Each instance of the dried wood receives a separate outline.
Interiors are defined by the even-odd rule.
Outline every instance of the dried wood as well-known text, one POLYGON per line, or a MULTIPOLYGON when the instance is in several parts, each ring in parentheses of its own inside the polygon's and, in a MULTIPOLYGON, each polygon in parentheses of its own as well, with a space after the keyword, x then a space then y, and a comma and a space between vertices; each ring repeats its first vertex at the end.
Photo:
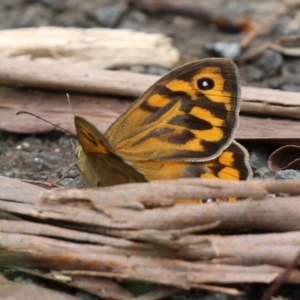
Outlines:
MULTIPOLYGON (((183 179, 172 181, 162 181, 138 184, 129 184, 106 188, 77 190, 69 189, 54 189, 50 191, 15 179, 0 177, 0 210, 20 217, 15 220, 0 220, 0 264, 5 267, 44 268, 57 271, 46 274, 36 275, 55 280, 67 280, 65 283, 110 299, 115 299, 116 291, 121 291, 123 300, 131 297, 110 279, 137 280, 167 285, 166 289, 158 290, 142 295, 137 299, 158 299, 164 295, 175 292, 179 289, 199 288, 240 295, 240 291, 219 285, 235 283, 270 283, 280 276, 295 255, 299 253, 300 233, 300 213, 299 196, 289 197, 265 198, 270 193, 281 193, 288 192, 296 195, 300 195, 300 181, 250 181, 240 182, 217 180, 183 179), (227 196, 231 195, 246 196, 264 200, 249 200, 232 203, 211 203, 200 205, 174 203, 176 199, 207 197, 215 198, 220 195, 227 196), (220 233, 224 229, 234 231, 256 230, 260 233, 222 235, 208 233, 212 231, 220 233), (96 282, 98 288, 90 290, 92 284, 96 282), (108 291, 105 297, 104 290, 108 291)), ((300 283, 300 270, 295 269, 288 275, 287 282, 300 283)))
MULTIPOLYGON (((88 231, 101 232, 106 228, 106 233, 114 234, 118 236, 131 234, 135 234, 134 238, 149 236, 148 229, 163 230, 169 230, 159 238, 166 240, 188 233, 183 231, 174 232, 174 230, 212 224, 219 221, 218 229, 229 229, 234 230, 241 228, 273 232, 294 231, 300 230, 300 214, 299 197, 286 197, 268 198, 261 201, 239 201, 235 203, 212 203, 208 205, 191 205, 178 204, 168 207, 161 207, 139 210, 121 207, 112 200, 110 207, 106 200, 101 208, 101 199, 107 199, 111 194, 111 199, 116 198, 120 195, 138 199, 142 203, 158 203, 158 199, 186 199, 211 198, 233 196, 254 196, 254 198, 263 197, 268 193, 288 192, 294 194, 299 194, 299 181, 248 181, 240 182, 220 180, 201 180, 196 178, 123 185, 107 188, 102 188, 98 190, 97 202, 92 205, 82 207, 82 201, 78 200, 78 207, 74 206, 75 193, 71 190, 65 190, 63 205, 58 201, 52 200, 59 199, 59 191, 43 192, 43 198, 48 197, 53 201, 45 200, 37 201, 37 187, 33 187, 35 192, 30 196, 29 192, 32 188, 32 185, 21 183, 17 180, 1 177, 1 186, 7 187, 1 196, 0 209, 11 214, 24 215, 42 220, 56 220, 88 226, 88 231), (27 189, 28 197, 21 197, 17 202, 13 200, 16 192, 12 191, 10 182, 19 189, 27 189), (68 203, 68 199, 73 200, 68 203)), ((86 203, 93 201, 93 189, 85 189, 77 192, 77 196, 86 203)), ((159 232, 153 231, 152 239, 159 232)))
POLYGON ((282 147, 281 147, 273 152, 269 157, 268 160, 268 165, 271 170, 278 170, 293 169, 298 170, 300 166, 300 148, 299 146, 291 145, 286 145, 282 147))
MULTIPOLYGON (((74 117, 71 109, 67 101, 65 93, 58 93, 46 91, 3 88, 0 89, 0 129, 13 132, 22 133, 42 133, 55 129, 55 127, 33 117, 25 115, 15 115, 19 110, 26 110, 36 114, 58 125, 75 134, 74 117)), ((300 138, 299 135, 300 126, 298 121, 286 119, 276 119, 241 115, 239 128, 236 134, 236 138, 242 140, 257 140, 282 144, 287 143, 299 143, 300 138)), ((70 94, 72 105, 76 114, 83 116, 98 127, 101 132, 105 132, 111 123, 130 106, 131 101, 121 101, 116 98, 100 96, 77 94, 70 94)), ((297 113, 299 109, 295 103, 298 93, 293 93, 258 89, 245 87, 243 90, 243 95, 248 94, 247 99, 243 102, 242 106, 254 103, 251 109, 252 111, 254 106, 260 114, 268 115, 275 111, 274 115, 286 115, 298 117, 297 113), (279 99, 287 100, 286 106, 280 104, 279 99), (271 101, 269 98, 268 93, 275 96, 271 101), (260 90, 264 98, 259 98, 260 90), (259 107, 257 102, 260 102, 259 107)))
POLYGON ((141 65, 156 65, 166 67, 172 67, 179 61, 179 51, 173 47, 171 39, 162 34, 151 34, 125 29, 116 29, 94 28, 89 29, 53 27, 41 27, 37 28, 24 28, 4 30, 0 31, 0 53, 1 57, 14 57, 17 61, 34 60, 43 62, 45 69, 51 65, 54 60, 61 64, 70 65, 76 65, 82 67, 90 67, 99 69, 124 66, 141 65))
MULTIPOLYGON (((2 249, 0 253, 0 262, 2 266, 9 266, 36 267, 63 270, 73 270, 92 271, 94 275, 131 280, 139 280, 173 286, 180 288, 187 289, 191 287, 197 287, 197 284, 206 283, 219 283, 263 282, 268 283, 274 280, 284 269, 279 267, 271 266, 235 266, 184 261, 174 259, 151 257, 141 257, 134 254, 129 256, 125 255, 117 254, 96 253, 87 251, 83 252, 81 248, 77 249, 74 246, 72 251, 64 247, 54 252, 50 252, 43 247, 47 241, 43 238, 39 237, 35 237, 35 243, 32 237, 20 238, 18 244, 13 244, 14 235, 10 235, 10 239, 5 234, 0 234, 1 239, 0 244, 2 249), (32 246, 28 249, 28 243, 32 246)), ((300 271, 295 270, 291 274, 289 281, 300 283, 300 271)), ((62 274, 68 274, 62 271, 62 274)))
POLYGON ((263 22, 257 26, 245 36, 240 43, 241 50, 242 49, 246 49, 257 37, 268 33, 273 27, 276 21, 280 16, 285 14, 294 7, 295 7, 295 3, 294 6, 291 2, 289 5, 286 1, 279 5, 279 6, 273 13, 266 18, 265 18, 263 22))
MULTIPOLYGON (((17 62, 13 59, 0 59, 0 82, 3 85, 55 90, 63 92, 77 92, 126 97, 138 97, 148 88, 160 78, 159 76, 120 71, 99 70, 75 68, 71 66, 67 68, 54 64, 49 68, 45 69, 44 64, 36 62, 17 62)), ((260 105, 260 115, 270 115, 288 117, 299 119, 299 94, 294 92, 288 92, 272 89, 249 87, 242 87, 242 100, 243 98, 242 112, 259 114, 259 109, 255 108, 260 105), (289 111, 285 114, 281 109, 291 108, 294 112, 289 111), (253 105, 253 109, 248 105, 253 105)), ((2 98, 9 95, 1 95, 2 98)), ((48 101, 53 101, 53 98, 48 101)), ((4 90, 1 94, 6 92, 4 90)))

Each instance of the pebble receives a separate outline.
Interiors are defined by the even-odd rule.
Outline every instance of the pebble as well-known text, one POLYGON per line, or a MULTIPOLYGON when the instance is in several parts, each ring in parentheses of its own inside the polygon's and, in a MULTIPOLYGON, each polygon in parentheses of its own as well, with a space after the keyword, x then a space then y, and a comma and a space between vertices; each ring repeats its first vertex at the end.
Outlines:
POLYGON ((170 69, 158 66, 154 66, 155 65, 151 66, 148 66, 147 69, 146 73, 149 74, 163 76, 167 74, 169 71, 170 73, 170 69))
POLYGON ((37 148, 41 147, 43 143, 42 142, 40 139, 33 137, 28 137, 24 139, 23 140, 20 144, 19 143, 16 147, 17 150, 22 150, 27 152, 31 152, 37 148))
POLYGON ((0 154, 4 153, 9 147, 8 146, 7 142, 1 141, 0 142, 0 154))
POLYGON ((297 60, 296 60, 290 69, 291 72, 296 74, 300 74, 300 59, 299 59, 297 60))
POLYGON ((72 187, 78 187, 80 186, 81 178, 64 178, 63 180, 59 181, 59 185, 63 186, 72 187))
POLYGON ((43 159, 44 159, 48 162, 52 164, 56 164, 61 163, 62 165, 63 161, 62 157, 52 152, 48 151, 44 151, 40 153, 39 152, 39 156, 43 159))
POLYGON ((2 174, 3 176, 12 178, 15 177, 15 174, 13 170, 8 170, 10 171, 6 171, 6 172, 2 174))
POLYGON ((71 141, 70 143, 71 138, 67 136, 64 135, 60 137, 58 141, 59 146, 64 149, 69 149, 67 148, 71 149, 71 141))
POLYGON ((274 176, 274 171, 272 171, 267 167, 262 167, 258 169, 253 172, 253 179, 258 179, 256 180, 265 179, 273 178, 274 176))
POLYGON ((280 170, 275 172, 275 177, 273 177, 277 180, 284 180, 295 179, 299 179, 300 177, 300 171, 292 170, 293 169, 289 169, 287 170, 280 170))
POLYGON ((280 73, 283 62, 283 58, 281 54, 272 50, 266 50, 260 57, 255 63, 255 64, 257 68, 262 70, 264 74, 264 77, 272 77, 280 73))
POLYGON ((57 171, 56 175, 60 178, 63 178, 61 177, 65 176, 65 178, 74 178, 72 179, 79 177, 80 175, 79 170, 78 172, 77 168, 74 167, 68 171, 68 168, 61 168, 57 171))
POLYGON ((134 66, 130 66, 130 68, 129 68, 131 72, 140 73, 146 73, 147 71, 146 72, 146 67, 141 65, 132 65, 134 66))
POLYGON ((256 82, 261 81, 264 79, 264 72, 260 69, 256 67, 251 67, 249 70, 248 74, 247 72, 247 77, 248 81, 252 82, 256 82))
POLYGON ((239 44, 235 42, 217 42, 215 43, 210 43, 205 45, 204 48, 205 50, 211 54, 227 58, 234 60, 238 58, 241 53, 241 50, 239 44))
POLYGON ((50 8, 57 12, 61 12, 67 9, 67 0, 41 0, 41 3, 45 6, 50 8))
POLYGON ((282 86, 286 83, 286 79, 281 77, 276 77, 278 78, 273 78, 269 81, 268 86, 273 89, 281 89, 282 86))
POLYGON ((91 16, 101 25, 108 27, 115 27, 119 22, 122 16, 126 14, 128 10, 128 6, 124 3, 120 3, 115 5, 107 6, 98 9, 91 13, 91 16))
POLYGON ((207 300, 226 300, 228 299, 228 295, 221 293, 211 293, 207 295, 200 299, 207 300))
POLYGON ((249 150, 249 161, 252 168, 257 169, 258 169, 269 166, 268 165, 268 161, 269 153, 266 148, 262 146, 256 145, 256 146, 251 149, 253 150, 249 150))
POLYGON ((24 11, 24 12, 21 16, 21 17, 18 22, 17 27, 30 27, 34 26, 36 16, 36 12, 33 10, 26 10, 28 11, 24 11))
POLYGON ((285 84, 281 86, 281 90, 291 92, 300 92, 300 86, 296 85, 289 84, 285 84))
POLYGON ((279 18, 278 18, 274 27, 273 31, 276 35, 283 36, 289 36, 298 34, 299 30, 297 22, 295 22, 295 17, 293 17, 288 15, 284 15, 279 18))
POLYGON ((49 170, 49 168, 43 159, 39 157, 35 154, 24 160, 25 165, 31 168, 33 171, 38 172, 42 171, 49 170))
POLYGON ((173 19, 173 24, 177 26, 184 29, 190 29, 196 26, 197 26, 196 20, 194 20, 190 18, 179 16, 175 16, 173 19))
POLYGON ((146 14, 136 10, 133 10, 126 15, 126 18, 123 18, 120 22, 120 23, 118 27, 122 28, 139 30, 141 25, 142 25, 147 21, 149 17, 146 14))
POLYGON ((23 2, 22 4, 23 0, 4 0, 4 8, 7 9, 16 9, 23 4, 23 2))
POLYGON ((46 174, 40 173, 27 173, 27 175, 28 179, 36 181, 46 181, 48 180, 48 176, 46 174))

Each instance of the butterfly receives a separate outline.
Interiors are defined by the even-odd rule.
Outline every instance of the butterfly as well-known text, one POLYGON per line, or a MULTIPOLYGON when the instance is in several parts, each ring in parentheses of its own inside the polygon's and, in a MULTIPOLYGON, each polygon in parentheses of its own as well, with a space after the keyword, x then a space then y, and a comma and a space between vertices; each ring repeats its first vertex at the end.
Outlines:
POLYGON ((80 145, 76 146, 77 166, 83 178, 89 186, 108 186, 132 182, 146 182, 151 180, 174 179, 186 177, 215 178, 238 180, 245 180, 251 177, 252 173, 248 160, 248 154, 245 148, 234 140, 234 134, 238 125, 241 100, 240 95, 240 82, 238 69, 232 61, 224 58, 210 58, 193 62, 180 67, 170 72, 155 83, 140 97, 109 127, 105 134, 100 133, 96 127, 85 119, 79 116, 75 116, 75 125, 80 145))

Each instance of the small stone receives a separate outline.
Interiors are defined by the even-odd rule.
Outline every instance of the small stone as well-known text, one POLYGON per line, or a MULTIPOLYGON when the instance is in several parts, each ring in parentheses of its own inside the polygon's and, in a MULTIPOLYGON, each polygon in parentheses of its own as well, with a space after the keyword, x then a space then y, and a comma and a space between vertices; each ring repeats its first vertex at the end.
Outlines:
POLYGON ((91 13, 91 16, 100 24, 107 27, 115 27, 118 23, 123 15, 125 15, 128 10, 128 6, 124 3, 119 3, 119 4, 108 6, 101 8, 100 8, 95 11, 91 13))
POLYGON ((7 143, 3 141, 0 141, 0 154, 4 153, 8 148, 9 148, 7 143))
POLYGON ((280 73, 283 62, 283 58, 281 54, 272 50, 266 50, 262 55, 256 62, 255 65, 264 72, 265 77, 272 77, 280 73))
POLYGON ((146 73, 146 67, 141 65, 134 65, 130 67, 130 71, 132 72, 139 73, 146 73))
POLYGON ((122 28, 132 29, 136 30, 140 29, 140 26, 144 24, 148 19, 149 18, 145 13, 135 10, 133 10, 126 15, 126 18, 123 18, 120 22, 119 27, 122 28))
POLYGON ((37 172, 39 172, 45 170, 49 170, 49 167, 48 167, 43 159, 35 155, 24 160, 25 165, 27 165, 29 167, 33 170, 37 172))
POLYGON ((27 173, 27 177, 32 180, 37 181, 46 181, 48 180, 48 176, 46 174, 40 173, 27 173))
POLYGON ((68 177, 70 178, 74 178, 74 179, 80 176, 80 174, 77 168, 73 167, 75 168, 70 169, 68 173, 68 177))
POLYGON ((42 141, 40 139, 33 137, 26 137, 21 143, 21 144, 16 146, 17 151, 18 150, 22 150, 21 149, 27 152, 32 152, 33 150, 42 146, 42 141))
POLYGON ((67 1, 65 0, 41 0, 41 3, 45 6, 50 8, 57 12, 61 12, 65 10, 66 10, 67 6, 67 1))
POLYGON ((300 74, 300 59, 299 59, 296 61, 295 62, 290 69, 291 72, 296 74, 300 74))
POLYGON ((4 8, 7 9, 16 9, 23 4, 23 2, 22 4, 23 0, 5 0, 4 3, 4 8))
POLYGON ((167 74, 170 70, 166 68, 158 66, 149 66, 147 69, 147 74, 163 76, 167 74))
POLYGON ((274 174, 274 171, 272 171, 268 168, 267 167, 263 167, 258 169, 253 172, 253 178, 256 179, 266 179, 273 178, 274 174))
POLYGON ((279 77, 275 78, 273 78, 269 81, 268 86, 273 89, 281 89, 281 88, 286 82, 285 78, 279 77))
POLYGON ((234 42, 215 42, 217 43, 213 43, 207 44, 204 46, 204 48, 207 52, 211 53, 211 54, 227 58, 234 60, 238 58, 241 53, 241 50, 239 44, 234 42))
POLYGON ((6 177, 12 178, 16 175, 15 174, 13 170, 8 170, 10 171, 7 171, 3 174, 2 175, 6 177))
POLYGON ((51 152, 45 151, 40 153, 39 152, 39 157, 40 157, 50 163, 53 164, 63 163, 63 161, 62 157, 58 155, 51 152))
POLYGON ((178 27, 186 29, 190 29, 196 26, 196 21, 190 18, 179 16, 175 16, 173 19, 173 21, 174 25, 178 26, 178 27))
POLYGON ((265 147, 256 146, 251 150, 249 150, 249 161, 252 168, 257 169, 258 169, 269 166, 268 165, 269 150, 268 152, 265 148, 265 147))
POLYGON ((59 185, 63 186, 72 187, 78 187, 78 183, 79 181, 78 179, 70 178, 64 178, 63 180, 59 181, 59 185))
POLYGON ((289 169, 287 170, 280 170, 275 172, 275 179, 278 180, 282 180, 299 179, 300 177, 300 171, 292 170, 293 169, 289 169))
POLYGON ((18 27, 33 27, 35 21, 36 15, 34 10, 27 10, 29 11, 24 11, 24 12, 21 16, 21 17, 16 25, 18 27))
POLYGON ((67 148, 71 149, 71 144, 70 140, 71 138, 67 136, 64 135, 60 137, 58 141, 59 146, 64 149, 69 149, 67 148))
POLYGON ((298 34, 299 29, 298 26, 297 22, 295 22, 295 18, 291 16, 287 15, 284 15, 279 18, 278 18, 273 30, 276 34, 276 35, 283 36, 289 36, 298 34))
POLYGON ((221 293, 209 293, 209 294, 205 296, 202 298, 200 299, 207 300, 226 300, 228 299, 228 295, 221 293))
POLYGON ((289 84, 285 84, 281 86, 281 90, 291 92, 300 92, 300 86, 296 85, 289 84))
POLYGON ((248 73, 247 72, 247 77, 249 82, 258 81, 262 81, 264 78, 264 72, 262 70, 255 67, 251 67, 248 73))
POLYGON ((76 169, 78 168, 73 167, 73 168, 68 170, 68 168, 61 168, 57 171, 56 175, 60 178, 62 178, 64 176, 66 178, 74 178, 72 179, 79 177, 80 175, 78 170, 76 169))

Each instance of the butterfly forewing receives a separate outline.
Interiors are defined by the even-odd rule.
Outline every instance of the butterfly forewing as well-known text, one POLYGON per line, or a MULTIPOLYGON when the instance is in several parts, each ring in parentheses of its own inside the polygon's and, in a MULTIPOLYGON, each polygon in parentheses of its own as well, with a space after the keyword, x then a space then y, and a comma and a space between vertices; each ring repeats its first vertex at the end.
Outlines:
POLYGON ((239 77, 237 68, 230 60, 219 58, 214 58, 195 62, 176 69, 157 82, 128 109, 109 129, 105 135, 112 146, 124 159, 131 161, 159 160, 176 161, 207 161, 215 158, 232 142, 234 131, 238 122, 238 114, 240 106, 240 87, 238 83, 239 77))
POLYGON ((96 127, 86 120, 78 116, 75 116, 75 123, 78 139, 83 151, 79 148, 76 149, 78 159, 77 166, 82 176, 89 186, 108 186, 118 184, 133 182, 145 182, 147 181, 143 173, 136 169, 128 162, 118 155, 103 135, 98 131, 96 127))

